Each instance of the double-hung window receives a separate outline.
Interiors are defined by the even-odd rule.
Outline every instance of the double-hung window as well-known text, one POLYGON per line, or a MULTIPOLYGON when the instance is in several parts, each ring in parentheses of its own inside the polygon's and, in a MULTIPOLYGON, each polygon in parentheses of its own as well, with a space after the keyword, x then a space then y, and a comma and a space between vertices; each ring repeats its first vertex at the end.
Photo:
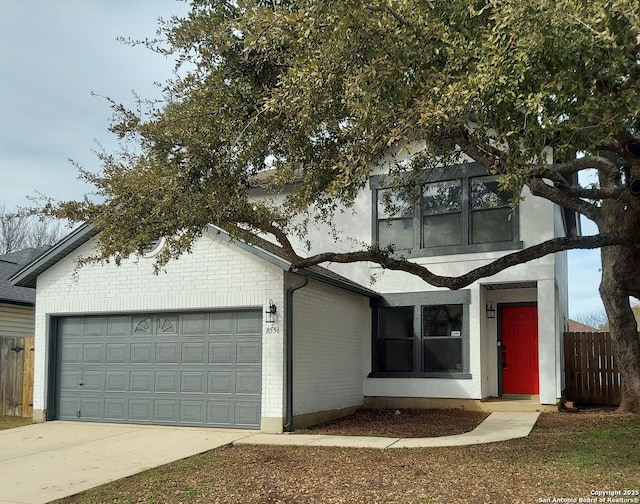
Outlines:
POLYGON ((423 372, 463 372, 462 349, 463 311, 463 304, 445 304, 437 305, 422 306, 422 329, 423 372))
POLYGON ((379 220, 384 222, 384 225, 378 227, 378 231, 379 243, 385 244, 393 243, 399 249, 412 249, 414 242, 414 208, 412 203, 402 198, 400 195, 384 189, 377 190, 377 214, 379 220))
POLYGON ((462 202, 463 186, 460 180, 453 180, 426 184, 423 186, 421 211, 422 227, 422 241, 421 248, 426 248, 461 245, 463 241, 463 207, 462 202))
POLYGON ((470 196, 471 226, 470 240, 472 244, 507 242, 513 241, 514 229, 513 223, 510 215, 511 211, 508 200, 511 195, 500 189, 498 182, 493 177, 479 177, 470 179, 470 196))
POLYGON ((421 184, 418 198, 409 201, 398 188, 383 187, 384 179, 380 177, 372 178, 371 183, 376 201, 374 221, 374 238, 382 248, 392 243, 395 248, 413 257, 459 253, 514 249, 523 247, 519 239, 517 208, 513 210, 509 204, 511 194, 501 189, 496 177, 488 176, 484 168, 475 163, 447 170, 421 184))

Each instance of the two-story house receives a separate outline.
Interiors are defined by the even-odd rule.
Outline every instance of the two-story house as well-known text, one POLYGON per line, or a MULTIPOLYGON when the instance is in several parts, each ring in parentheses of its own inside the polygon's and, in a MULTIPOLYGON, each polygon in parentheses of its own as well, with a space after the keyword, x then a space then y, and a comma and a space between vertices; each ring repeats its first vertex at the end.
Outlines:
MULTIPOLYGON (((417 277, 363 262, 295 270, 277 247, 266 241, 251 245, 229 239, 227 234, 211 225, 190 253, 171 263, 156 276, 151 265, 163 241, 139 259, 121 264, 88 265, 76 270, 75 258, 90 254, 98 230, 86 224, 12 277, 16 285, 37 288, 34 418, 41 421, 52 419, 255 428, 278 432, 344 415, 362 407, 453 407, 483 409, 505 406, 538 409, 556 406, 563 391, 561 336, 568 318, 566 254, 559 253, 511 268, 457 291, 433 288, 417 277)), ((468 164, 446 170, 421 183, 417 200, 386 197, 385 177, 375 174, 341 221, 333 223, 342 241, 329 241, 327 230, 320 227, 309 231, 314 250, 348 250, 369 243, 394 243, 399 252, 443 275, 458 275, 508 253, 575 230, 575 218, 545 200, 528 195, 514 212, 495 180, 480 165, 468 164)))

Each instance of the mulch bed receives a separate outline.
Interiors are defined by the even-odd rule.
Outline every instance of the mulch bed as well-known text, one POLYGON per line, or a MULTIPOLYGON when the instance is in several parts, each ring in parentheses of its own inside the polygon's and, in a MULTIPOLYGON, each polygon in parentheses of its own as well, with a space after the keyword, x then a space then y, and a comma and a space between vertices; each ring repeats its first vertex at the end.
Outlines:
POLYGON ((415 438, 444 436, 460 434, 471 431, 487 417, 489 413, 450 409, 434 409, 430 410, 408 409, 366 409, 358 411, 354 414, 332 422, 309 428, 304 432, 313 434, 349 435, 415 438))

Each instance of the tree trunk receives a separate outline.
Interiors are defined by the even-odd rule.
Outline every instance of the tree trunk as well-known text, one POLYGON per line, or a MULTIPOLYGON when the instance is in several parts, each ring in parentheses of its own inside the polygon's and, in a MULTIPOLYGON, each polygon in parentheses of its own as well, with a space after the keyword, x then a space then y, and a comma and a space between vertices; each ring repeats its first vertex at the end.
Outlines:
POLYGON ((640 279, 640 252, 635 247, 623 246, 613 246, 601 248, 602 266, 602 278, 600 288, 600 292, 609 321, 610 330, 615 358, 622 377, 622 393, 621 402, 618 412, 629 412, 640 414, 640 339, 636 322, 630 303, 629 296, 636 293, 635 287, 640 279))

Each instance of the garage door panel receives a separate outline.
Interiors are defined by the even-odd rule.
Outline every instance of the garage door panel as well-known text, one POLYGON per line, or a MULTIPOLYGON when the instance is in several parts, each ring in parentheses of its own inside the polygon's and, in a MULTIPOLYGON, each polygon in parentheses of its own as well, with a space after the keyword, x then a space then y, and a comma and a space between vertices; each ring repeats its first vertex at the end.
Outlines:
POLYGON ((144 317, 134 316, 132 319, 132 336, 143 336, 152 334, 152 321, 150 317, 144 317))
POLYGON ((254 335, 261 332, 262 328, 262 318, 261 313, 257 312, 238 312, 237 323, 237 334, 249 334, 254 335))
POLYGON ((181 362, 184 364, 205 364, 208 360, 207 345, 203 342, 182 342, 182 355, 181 362))
POLYGON ((178 380, 177 371, 157 371, 155 374, 155 392, 164 393, 174 393, 178 392, 178 380))
POLYGON ((216 343, 209 343, 208 360, 210 364, 234 364, 235 360, 235 345, 231 342, 220 342, 216 343))
POLYGON ((100 337, 104 336, 105 332, 105 319, 101 317, 93 317, 85 319, 84 332, 84 337, 100 336, 100 337))
POLYGON ((249 395, 260 395, 261 389, 261 374, 258 372, 241 371, 236 372, 235 383, 236 385, 235 390, 236 394, 249 395))
POLYGON ((137 371, 130 371, 130 391, 137 392, 152 392, 154 388, 154 374, 153 370, 143 370, 137 371))
POLYGON ((60 329, 67 339, 76 338, 81 337, 84 333, 84 318, 66 318, 61 320, 60 325, 60 329))
POLYGON ((150 422, 152 419, 151 411, 152 412, 152 399, 136 398, 132 398, 128 400, 128 420, 135 421, 150 422))
POLYGON ((158 318, 158 328, 157 330, 158 334, 171 335, 178 335, 178 315, 164 315, 158 318))
POLYGON ((166 363, 177 364, 179 355, 179 343, 155 343, 155 363, 166 363))
POLYGON ((236 327, 236 316, 232 313, 211 313, 209 316, 209 333, 213 335, 229 335, 234 334, 236 327))
POLYGON ((216 372, 208 372, 208 393, 213 394, 232 394, 235 388, 234 381, 234 373, 231 371, 220 371, 216 372))
POLYGON ((258 341, 253 342, 246 341, 236 342, 236 364, 261 364, 261 343, 258 341))
POLYGON ((178 400, 160 400, 156 399, 154 402, 154 420, 155 420, 161 423, 176 423, 178 420, 178 400))
POLYGON ((236 394, 249 395, 260 395, 260 390, 261 378, 259 372, 241 371, 236 372, 236 394))
POLYGON ((105 398, 104 407, 104 416, 105 420, 116 421, 127 421, 127 415, 128 403, 127 399, 121 398, 105 398))
POLYGON ((210 424, 224 426, 233 426, 233 412, 232 403, 229 401, 207 401, 207 423, 210 424))
POLYGON ((79 389, 79 385, 82 381, 82 370, 75 370, 63 370, 60 375, 60 389, 65 392, 75 392, 79 389))
POLYGON ((81 343, 71 342, 66 342, 61 345, 60 352, 60 361, 64 364, 68 363, 73 364, 82 362, 82 353, 81 351, 82 347, 81 343))
POLYGON ((128 378, 129 372, 122 370, 107 370, 105 373, 105 391, 110 392, 129 392, 129 387, 128 378))
POLYGON ((142 364, 150 364, 154 363, 154 349, 152 343, 132 343, 130 347, 131 357, 131 363, 142 364))
POLYGON ((254 403, 246 402, 236 402, 235 407, 235 413, 234 424, 241 426, 248 426, 259 425, 260 421, 260 407, 254 403))
POLYGON ((201 401, 186 401, 182 400, 184 401, 180 401, 180 422, 185 423, 193 423, 204 424, 206 415, 205 414, 205 404, 201 401))
POLYGON ((185 314, 182 318, 182 333, 186 336, 197 335, 202 336, 207 334, 207 325, 208 321, 207 314, 185 314))
POLYGON ((81 417, 86 419, 99 420, 104 419, 103 404, 104 399, 99 397, 82 397, 80 403, 80 407, 81 417))
POLYGON ((131 317, 127 316, 112 316, 107 318, 107 337, 127 337, 131 335, 131 317))
POLYGON ((57 418, 73 420, 198 425, 226 427, 259 428, 261 404, 261 339, 262 325, 260 312, 212 312, 206 313, 119 315, 61 318, 58 325, 57 418))
POLYGON ((80 403, 80 396, 66 396, 60 400, 58 408, 59 408, 59 414, 60 418, 70 419, 77 418, 77 412, 81 410, 80 403))
POLYGON ((180 392, 185 393, 198 394, 202 394, 206 393, 206 388, 205 371, 189 371, 181 373, 180 388, 180 392))
POLYGON ((105 353, 106 363, 109 364, 118 364, 125 363, 129 362, 129 343, 106 343, 105 353))
POLYGON ((104 371, 100 370, 87 371, 85 370, 82 375, 81 391, 99 391, 104 389, 104 385, 103 381, 104 375, 104 371))
POLYGON ((82 347, 82 362, 86 364, 93 364, 97 363, 99 364, 103 362, 103 352, 104 344, 94 344, 85 343, 82 347))

